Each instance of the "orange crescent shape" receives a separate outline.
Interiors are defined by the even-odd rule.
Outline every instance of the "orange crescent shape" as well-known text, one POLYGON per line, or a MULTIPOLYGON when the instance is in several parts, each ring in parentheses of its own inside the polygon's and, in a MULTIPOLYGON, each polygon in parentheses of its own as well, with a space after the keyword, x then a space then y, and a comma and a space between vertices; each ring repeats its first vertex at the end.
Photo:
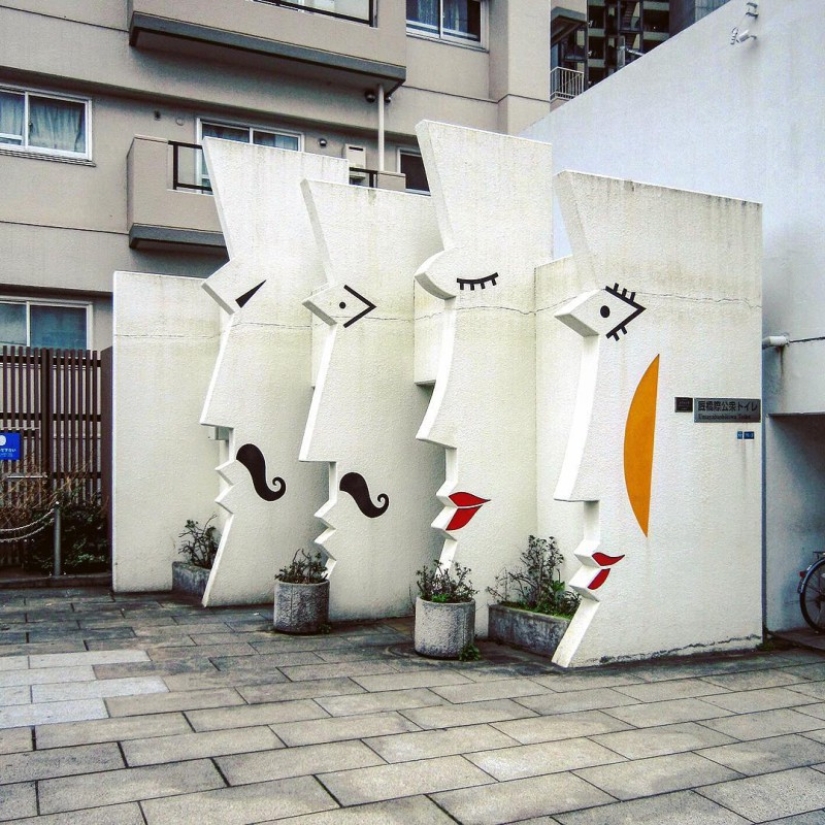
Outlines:
POLYGON ((659 365, 659 355, 651 363, 636 388, 627 416, 624 443, 624 469, 626 489, 631 506, 638 523, 644 534, 648 536, 653 463, 659 365))

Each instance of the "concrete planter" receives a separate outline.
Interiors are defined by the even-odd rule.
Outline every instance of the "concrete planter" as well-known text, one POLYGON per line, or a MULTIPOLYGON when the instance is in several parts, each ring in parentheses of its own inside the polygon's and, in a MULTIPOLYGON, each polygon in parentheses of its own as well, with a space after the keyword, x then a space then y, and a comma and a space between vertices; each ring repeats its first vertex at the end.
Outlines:
POLYGON ((519 648, 544 656, 552 657, 569 625, 570 620, 496 604, 489 607, 489 639, 519 648))
POLYGON ((211 571, 207 569, 185 562, 172 562, 173 586, 173 591, 185 594, 199 600, 203 597, 211 571))
POLYGON ((441 603, 426 601, 419 596, 416 600, 415 613, 414 648, 417 654, 429 657, 443 659, 457 659, 464 648, 474 642, 475 602, 449 603, 441 603))
POLYGON ((298 634, 308 634, 320 632, 328 622, 329 602, 329 581, 308 584, 283 582, 276 579, 274 591, 274 629, 279 632, 298 634))

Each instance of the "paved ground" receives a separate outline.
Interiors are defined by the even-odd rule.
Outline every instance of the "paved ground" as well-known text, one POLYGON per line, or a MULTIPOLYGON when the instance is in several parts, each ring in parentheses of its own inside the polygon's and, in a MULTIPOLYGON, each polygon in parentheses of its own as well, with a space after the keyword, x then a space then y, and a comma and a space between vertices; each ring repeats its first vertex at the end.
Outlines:
POLYGON ((0 821, 60 825, 240 825, 273 822, 307 825, 407 825, 467 823, 731 825, 758 822, 823 825, 825 816, 825 653, 788 647, 756 654, 606 668, 566 675, 534 657, 483 643, 484 662, 434 663, 413 655, 409 620, 335 626, 331 635, 300 638, 272 634, 267 608, 204 610, 163 594, 115 597, 103 589, 0 591, 0 821))

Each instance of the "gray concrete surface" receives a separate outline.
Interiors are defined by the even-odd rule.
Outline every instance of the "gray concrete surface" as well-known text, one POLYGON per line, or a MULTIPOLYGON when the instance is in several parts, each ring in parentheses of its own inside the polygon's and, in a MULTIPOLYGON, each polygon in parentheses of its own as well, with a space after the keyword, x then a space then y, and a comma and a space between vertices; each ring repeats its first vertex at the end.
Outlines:
POLYGON ((293 825, 494 825, 517 822, 546 825, 736 825, 740 823, 825 824, 825 655, 820 638, 801 632, 756 653, 638 663, 564 674, 541 658, 487 642, 480 643, 483 660, 470 663, 425 660, 413 654, 411 619, 334 625, 330 635, 293 637, 272 632, 270 606, 205 610, 170 594, 115 595, 101 588, 0 590, 0 821, 46 825, 246 825, 275 822, 293 825))

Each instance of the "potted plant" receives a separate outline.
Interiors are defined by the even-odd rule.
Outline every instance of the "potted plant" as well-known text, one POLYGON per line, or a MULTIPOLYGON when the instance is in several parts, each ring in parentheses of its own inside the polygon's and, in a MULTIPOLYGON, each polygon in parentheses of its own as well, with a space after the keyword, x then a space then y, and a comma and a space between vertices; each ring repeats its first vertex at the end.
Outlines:
POLYGON ((172 563, 173 581, 173 590, 199 599, 203 596, 218 549, 220 537, 216 527, 211 523, 216 516, 211 516, 202 527, 197 520, 187 520, 183 531, 178 537, 184 539, 177 551, 186 557, 186 562, 177 561, 172 563))
POLYGON ((526 549, 520 556, 522 567, 514 571, 505 571, 496 579, 496 586, 486 589, 498 602, 489 607, 489 639, 522 648, 541 655, 552 656, 567 628, 581 597, 567 589, 558 569, 564 560, 555 538, 541 539, 531 535, 526 549))
POLYGON ((417 572, 419 595, 416 600, 415 611, 414 650, 420 655, 442 659, 469 659, 478 658, 478 652, 474 645, 475 605, 474 595, 478 592, 471 587, 469 568, 454 564, 454 575, 450 574, 450 567, 435 561, 417 572))
POLYGON ((290 564, 280 570, 276 576, 274 595, 274 629, 281 632, 297 634, 307 634, 328 631, 329 593, 329 581, 327 577, 326 558, 319 552, 313 556, 300 549, 295 554, 290 564))

